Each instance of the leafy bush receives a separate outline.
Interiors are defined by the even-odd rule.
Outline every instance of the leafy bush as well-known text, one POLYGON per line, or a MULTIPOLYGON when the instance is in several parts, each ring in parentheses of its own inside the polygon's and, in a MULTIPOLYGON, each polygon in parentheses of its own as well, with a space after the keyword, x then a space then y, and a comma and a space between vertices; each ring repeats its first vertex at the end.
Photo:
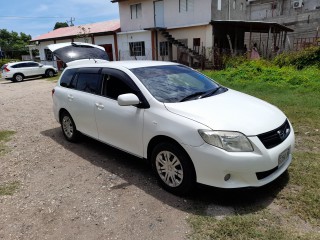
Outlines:
POLYGON ((1 67, 5 64, 11 62, 21 61, 18 59, 0 59, 0 67, 1 67))
POLYGON ((315 65, 319 68, 320 68, 320 47, 318 46, 312 46, 314 47, 307 48, 303 50, 295 52, 287 52, 279 55, 274 59, 274 63, 279 66, 281 67, 286 66, 294 66, 298 69, 301 69, 305 67, 315 65))

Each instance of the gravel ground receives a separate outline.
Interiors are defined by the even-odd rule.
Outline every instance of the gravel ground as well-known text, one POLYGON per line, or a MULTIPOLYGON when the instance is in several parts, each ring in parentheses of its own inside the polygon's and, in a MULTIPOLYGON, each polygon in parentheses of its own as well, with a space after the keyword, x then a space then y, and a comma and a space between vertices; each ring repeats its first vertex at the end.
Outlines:
POLYGON ((13 130, 17 132, 8 144, 10 152, 0 158, 0 184, 16 181, 20 182, 19 190, 12 196, 0 196, 1 209, 0 214, 0 239, 176 239, 186 239, 190 230, 186 220, 194 203, 166 192, 158 186, 147 164, 139 159, 91 139, 85 137, 80 143, 74 144, 65 141, 61 132, 60 126, 53 117, 52 109, 51 90, 55 84, 42 79, 38 79, 15 83, 0 80, 0 130, 13 130))

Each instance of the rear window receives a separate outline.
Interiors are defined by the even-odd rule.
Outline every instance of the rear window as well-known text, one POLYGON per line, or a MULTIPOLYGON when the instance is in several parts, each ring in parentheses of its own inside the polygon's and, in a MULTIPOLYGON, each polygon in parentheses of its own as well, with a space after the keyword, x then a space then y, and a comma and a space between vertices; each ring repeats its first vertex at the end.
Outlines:
POLYGON ((100 94, 101 90, 100 84, 101 74, 95 73, 79 73, 77 80, 76 89, 82 91, 94 94, 100 94))
POLYGON ((70 86, 71 80, 72 82, 73 77, 77 71, 77 69, 68 69, 70 70, 66 70, 62 76, 60 81, 60 85, 63 87, 65 87, 69 88, 70 86))

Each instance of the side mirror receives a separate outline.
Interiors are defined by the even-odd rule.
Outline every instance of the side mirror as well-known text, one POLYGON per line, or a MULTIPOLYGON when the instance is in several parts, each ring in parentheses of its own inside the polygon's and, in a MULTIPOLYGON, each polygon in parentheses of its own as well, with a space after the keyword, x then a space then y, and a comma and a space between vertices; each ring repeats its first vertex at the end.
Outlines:
POLYGON ((122 106, 127 106, 138 105, 140 102, 139 98, 134 94, 130 93, 126 94, 119 95, 117 100, 119 105, 122 106))
POLYGON ((39 67, 43 67, 44 65, 43 64, 39 64, 39 67))

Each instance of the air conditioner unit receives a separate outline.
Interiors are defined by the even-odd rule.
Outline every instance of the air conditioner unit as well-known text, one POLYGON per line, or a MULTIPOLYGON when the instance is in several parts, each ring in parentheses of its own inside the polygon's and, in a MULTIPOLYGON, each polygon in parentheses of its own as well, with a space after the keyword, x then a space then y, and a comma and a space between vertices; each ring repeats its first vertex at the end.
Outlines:
POLYGON ((295 0, 293 3, 293 8, 301 8, 303 5, 303 0, 295 0))

